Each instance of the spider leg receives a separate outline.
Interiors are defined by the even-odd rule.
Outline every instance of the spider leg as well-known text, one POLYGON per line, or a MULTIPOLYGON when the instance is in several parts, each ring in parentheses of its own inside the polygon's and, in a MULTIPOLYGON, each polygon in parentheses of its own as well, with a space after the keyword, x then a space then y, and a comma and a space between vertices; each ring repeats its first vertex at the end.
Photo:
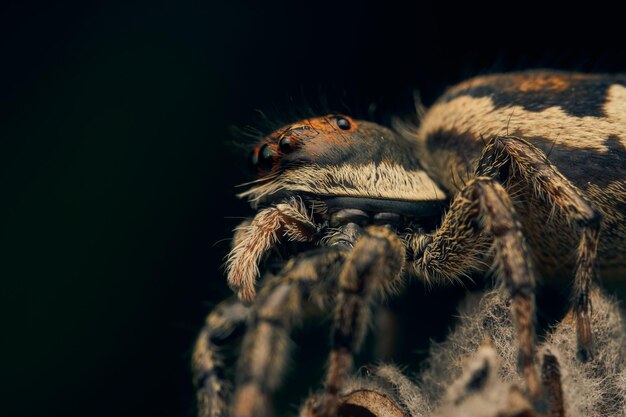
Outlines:
POLYGON ((254 313, 242 346, 242 355, 239 361, 236 382, 237 386, 233 403, 233 417, 269 416, 269 395, 278 385, 284 372, 289 348, 289 333, 292 327, 301 317, 302 305, 309 297, 323 305, 336 286, 336 280, 333 280, 339 273, 347 248, 341 245, 306 252, 291 260, 279 275, 269 281, 261 291, 255 302, 254 313))
POLYGON ((542 384, 546 396, 547 406, 547 416, 552 417, 564 417, 565 413, 561 375, 560 365, 555 355, 548 351, 543 353, 543 361, 541 370, 542 376, 542 384))
POLYGON ((250 309, 237 300, 232 299, 220 303, 208 316, 195 344, 192 356, 192 367, 193 381, 196 388, 197 409, 199 417, 222 417, 227 415, 229 390, 223 380, 223 363, 218 351, 218 344, 230 336, 234 331, 245 323, 249 316, 250 309))
POLYGON ((316 226, 311 219, 306 209, 300 200, 293 198, 285 202, 259 211, 252 221, 245 221, 237 228, 235 244, 227 258, 226 267, 228 284, 242 301, 251 302, 256 296, 255 284, 259 274, 258 264, 262 257, 283 238, 291 241, 308 242, 313 240, 317 231, 316 226))
POLYGON ((574 293, 579 353, 584 361, 592 355, 592 342, 589 293, 594 271, 594 267, 597 251, 601 217, 599 213, 593 209, 583 196, 580 190, 559 172, 542 151, 525 140, 510 136, 496 138, 490 142, 481 159, 487 163, 479 164, 478 171, 482 171, 486 174, 495 166, 510 163, 512 170, 522 176, 534 190, 549 201, 564 214, 569 224, 580 229, 580 238, 577 250, 577 258, 575 269, 574 293))
POLYGON ((404 265, 404 246, 395 233, 385 227, 370 227, 362 237, 357 241, 345 263, 339 277, 339 290, 336 302, 332 346, 326 380, 325 394, 318 415, 329 417, 337 414, 338 396, 349 371, 352 366, 354 353, 358 351, 364 339, 369 318, 371 304, 373 295, 393 288, 397 283, 404 265))
POLYGON ((534 297, 535 275, 528 248, 512 202, 502 185, 488 177, 477 177, 468 182, 455 198, 440 227, 433 236, 423 235, 415 235, 408 238, 409 257, 413 259, 412 266, 419 276, 439 278, 459 275, 459 263, 463 271, 478 269, 481 264, 481 253, 486 251, 489 241, 494 254, 494 264, 496 273, 507 289, 512 299, 513 318, 516 324, 519 347, 519 361, 529 392, 537 399, 540 394, 539 378, 533 364, 535 347, 533 318, 534 314, 534 297))

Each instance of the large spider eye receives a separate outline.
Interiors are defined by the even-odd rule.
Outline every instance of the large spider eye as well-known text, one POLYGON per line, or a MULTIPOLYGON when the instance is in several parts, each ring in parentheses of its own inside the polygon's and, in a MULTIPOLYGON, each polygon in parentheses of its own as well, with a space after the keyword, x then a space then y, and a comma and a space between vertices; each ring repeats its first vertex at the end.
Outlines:
POLYGON ((349 130, 351 126, 350 122, 345 118, 341 117, 339 117, 336 119, 336 123, 339 128, 343 130, 349 130))
POLYGON ((273 164, 273 156, 277 153, 272 148, 265 144, 260 150, 258 156, 258 166, 265 170, 270 170, 273 164))
POLYGON ((287 137, 282 137, 284 138, 281 138, 278 144, 281 152, 286 153, 292 152, 294 148, 294 144, 292 140, 287 137))

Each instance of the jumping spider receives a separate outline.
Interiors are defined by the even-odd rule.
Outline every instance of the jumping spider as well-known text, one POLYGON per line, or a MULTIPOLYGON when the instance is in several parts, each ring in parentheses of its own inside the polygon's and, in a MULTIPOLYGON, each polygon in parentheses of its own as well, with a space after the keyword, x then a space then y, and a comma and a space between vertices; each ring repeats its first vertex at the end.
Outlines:
POLYGON ((240 197, 247 198, 258 213, 238 227, 227 263, 228 282, 239 298, 221 305, 210 317, 198 340, 193 358, 194 379, 197 385, 200 415, 215 416, 231 412, 237 417, 258 416, 269 414, 269 395, 278 385, 285 366, 289 330, 302 314, 303 303, 311 301, 321 306, 334 305, 334 332, 324 392, 312 414, 327 416, 336 415, 339 394, 363 339, 372 301, 378 295, 391 293, 410 275, 432 283, 461 281, 471 273, 492 271, 509 295, 526 395, 535 400, 543 396, 535 360, 534 297, 537 272, 549 282, 566 276, 572 284, 579 360, 586 361, 594 355, 589 290, 597 267, 604 277, 618 276, 626 265, 626 77, 542 71, 475 77, 448 90, 428 111, 418 106, 419 126, 398 122, 393 130, 343 115, 329 115, 289 124, 262 139, 253 149, 252 162, 259 176, 240 197), (238 367, 234 397, 230 409, 219 371, 221 363, 212 343, 246 321, 248 327, 238 367), (278 274, 265 281, 257 297, 255 288, 259 261, 273 248, 279 248, 289 260, 278 274))

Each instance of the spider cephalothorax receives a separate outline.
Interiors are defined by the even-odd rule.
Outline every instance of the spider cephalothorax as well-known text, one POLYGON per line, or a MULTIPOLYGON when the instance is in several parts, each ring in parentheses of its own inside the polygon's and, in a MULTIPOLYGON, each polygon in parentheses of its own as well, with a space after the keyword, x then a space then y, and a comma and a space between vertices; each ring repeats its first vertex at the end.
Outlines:
POLYGON ((258 213, 238 227, 227 263, 228 282, 240 299, 217 310, 221 314, 205 328, 194 353, 194 370, 202 416, 214 416, 229 411, 218 376, 220 364, 211 341, 245 322, 248 327, 238 368, 232 412, 236 417, 259 416, 269 412, 269 396, 277 386, 285 366, 289 332, 308 302, 335 307, 332 345, 324 392, 306 415, 333 416, 337 411, 341 389, 352 364, 352 354, 361 346, 372 300, 400 284, 407 273, 432 282, 460 280, 472 273, 492 271, 508 293, 526 398, 538 405, 547 394, 541 385, 535 354, 534 313, 535 269, 549 281, 565 275, 574 283, 573 309, 575 318, 579 361, 588 361, 595 353, 591 319, 590 290, 597 259, 603 275, 623 277, 626 265, 626 77, 539 71, 474 78, 451 89, 427 111, 420 109, 420 126, 397 125, 396 131, 338 114, 303 120, 273 132, 254 147, 251 161, 259 176, 240 197, 247 198, 258 213), (268 277, 256 295, 259 262, 274 248, 281 249, 286 262, 277 274, 268 277))
POLYGON ((260 176, 249 190, 240 194, 261 210, 249 225, 242 226, 239 239, 228 259, 228 282, 243 300, 251 301, 255 295, 254 284, 258 275, 257 262, 280 239, 318 244, 335 232, 339 226, 354 223, 360 226, 373 225, 388 225, 401 232, 406 229, 432 225, 441 215, 447 196, 421 167, 414 149, 409 142, 387 128, 365 121, 357 121, 342 115, 330 115, 325 117, 303 120, 280 129, 270 135, 254 148, 251 159, 260 176))

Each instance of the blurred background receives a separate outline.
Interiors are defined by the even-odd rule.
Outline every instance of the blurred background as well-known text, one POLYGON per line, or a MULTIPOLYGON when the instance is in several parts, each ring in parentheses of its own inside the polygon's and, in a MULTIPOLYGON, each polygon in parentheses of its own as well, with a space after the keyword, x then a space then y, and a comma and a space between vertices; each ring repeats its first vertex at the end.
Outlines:
MULTIPOLYGON (((251 210, 235 197, 235 185, 248 179, 246 152, 236 145, 231 127, 265 126, 260 111, 272 118, 307 106, 345 112, 386 122, 390 115, 410 113, 415 88, 428 105, 446 86, 478 73, 542 66, 590 71, 626 71, 621 14, 595 1, 580 9, 522 2, 487 7, 469 1, 460 6, 441 2, 283 2, 116 1, 96 2, 13 2, 0 5, 0 215, 1 303, 2 308, 0 414, 10 416, 187 416, 193 414, 193 394, 188 368, 193 340, 210 308, 229 294, 221 267, 233 228, 251 210)), ((411 300, 411 335, 403 335, 409 348, 400 361, 417 367, 431 339, 441 340, 450 324, 464 289, 426 289, 415 283, 403 298, 411 300)), ((291 410, 321 375, 328 338, 327 323, 313 322, 310 330, 297 332, 292 370, 315 354, 320 359, 309 373, 288 375, 294 390, 279 397, 282 409, 291 410)), ((394 308, 403 313, 402 298, 394 308)))

